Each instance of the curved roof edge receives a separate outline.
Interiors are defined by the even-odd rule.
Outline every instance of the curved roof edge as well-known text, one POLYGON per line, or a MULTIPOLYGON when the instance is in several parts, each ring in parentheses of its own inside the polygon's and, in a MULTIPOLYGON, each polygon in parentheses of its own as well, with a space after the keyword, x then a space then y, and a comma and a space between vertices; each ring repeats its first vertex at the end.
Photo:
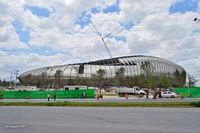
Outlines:
MULTIPOLYGON (((92 61, 81 63, 75 63, 60 65, 49 66, 43 67, 38 68, 27 71, 21 74, 27 73, 31 71, 42 69, 46 69, 54 67, 61 67, 67 65, 87 65, 85 64, 94 65, 125 65, 120 62, 119 61, 118 59, 126 58, 135 57, 148 57, 155 58, 166 61, 173 64, 178 65, 180 67, 184 69, 184 68, 177 64, 173 62, 166 59, 164 59, 159 57, 144 55, 129 55, 127 56, 123 56, 111 58, 105 59, 103 59, 92 61)), ((132 64, 126 64, 129 65, 137 65, 134 63, 132 64)))

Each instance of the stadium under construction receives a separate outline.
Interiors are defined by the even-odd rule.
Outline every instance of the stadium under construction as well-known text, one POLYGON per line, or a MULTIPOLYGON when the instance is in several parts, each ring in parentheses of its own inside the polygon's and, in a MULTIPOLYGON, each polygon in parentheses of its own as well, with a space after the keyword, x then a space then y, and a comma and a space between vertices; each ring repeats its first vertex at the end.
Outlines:
POLYGON ((165 59, 160 58, 151 56, 137 55, 132 56, 126 56, 106 59, 88 62, 83 63, 65 64, 67 65, 50 66, 36 69, 25 72, 20 75, 19 80, 25 85, 31 85, 47 87, 52 86, 59 88, 63 88, 63 86, 68 85, 76 85, 99 86, 132 86, 136 85, 142 87, 151 87, 154 83, 154 86, 162 87, 169 86, 181 87, 185 84, 186 76, 186 71, 180 66, 172 62, 165 59))

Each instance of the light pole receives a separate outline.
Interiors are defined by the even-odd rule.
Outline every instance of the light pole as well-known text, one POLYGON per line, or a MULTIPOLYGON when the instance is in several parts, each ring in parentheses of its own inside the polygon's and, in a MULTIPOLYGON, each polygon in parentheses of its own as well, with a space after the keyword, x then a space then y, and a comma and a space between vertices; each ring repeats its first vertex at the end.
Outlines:
POLYGON ((15 88, 16 86, 19 73, 19 70, 14 70, 14 73, 16 77, 15 82, 15 88))
POLYGON ((11 71, 10 80, 10 88, 12 85, 12 77, 13 71, 11 71))
POLYGON ((200 22, 200 19, 196 17, 196 18, 193 19, 193 21, 200 22))

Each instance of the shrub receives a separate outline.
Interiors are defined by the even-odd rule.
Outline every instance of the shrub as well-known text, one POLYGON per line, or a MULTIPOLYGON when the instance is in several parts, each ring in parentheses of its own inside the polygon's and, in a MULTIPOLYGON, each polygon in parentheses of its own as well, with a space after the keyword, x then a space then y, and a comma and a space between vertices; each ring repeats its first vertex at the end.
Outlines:
POLYGON ((195 101, 197 102, 192 102, 191 105, 195 107, 200 107, 200 101, 195 101))
POLYGON ((4 91, 0 90, 0 99, 3 99, 3 92, 4 91))

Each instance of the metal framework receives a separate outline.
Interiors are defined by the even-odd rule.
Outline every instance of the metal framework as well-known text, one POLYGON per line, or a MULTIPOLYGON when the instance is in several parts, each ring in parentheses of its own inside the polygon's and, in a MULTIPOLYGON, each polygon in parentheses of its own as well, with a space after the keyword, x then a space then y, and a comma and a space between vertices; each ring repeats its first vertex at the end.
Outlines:
POLYGON ((33 77, 37 79, 37 77, 43 74, 46 74, 48 81, 50 81, 54 79, 55 75, 58 70, 61 71, 62 75, 61 76, 61 80, 66 81, 66 85, 68 80, 77 78, 88 79, 92 78, 92 74, 94 74, 100 69, 101 69, 105 70, 106 74, 105 73, 105 78, 109 79, 113 79, 115 77, 116 71, 120 69, 120 68, 124 68, 125 72, 125 76, 133 77, 142 74, 141 65, 146 62, 149 62, 151 65, 152 71, 155 76, 165 75, 173 77, 175 72, 178 70, 180 73, 184 71, 185 73, 185 70, 180 66, 170 61, 160 58, 151 56, 137 55, 135 56, 128 56, 113 58, 101 60, 93 61, 84 63, 80 63, 61 65, 48 67, 40 68, 28 71, 21 74, 19 78, 22 83, 28 82, 25 79, 27 75, 31 75, 33 77))

